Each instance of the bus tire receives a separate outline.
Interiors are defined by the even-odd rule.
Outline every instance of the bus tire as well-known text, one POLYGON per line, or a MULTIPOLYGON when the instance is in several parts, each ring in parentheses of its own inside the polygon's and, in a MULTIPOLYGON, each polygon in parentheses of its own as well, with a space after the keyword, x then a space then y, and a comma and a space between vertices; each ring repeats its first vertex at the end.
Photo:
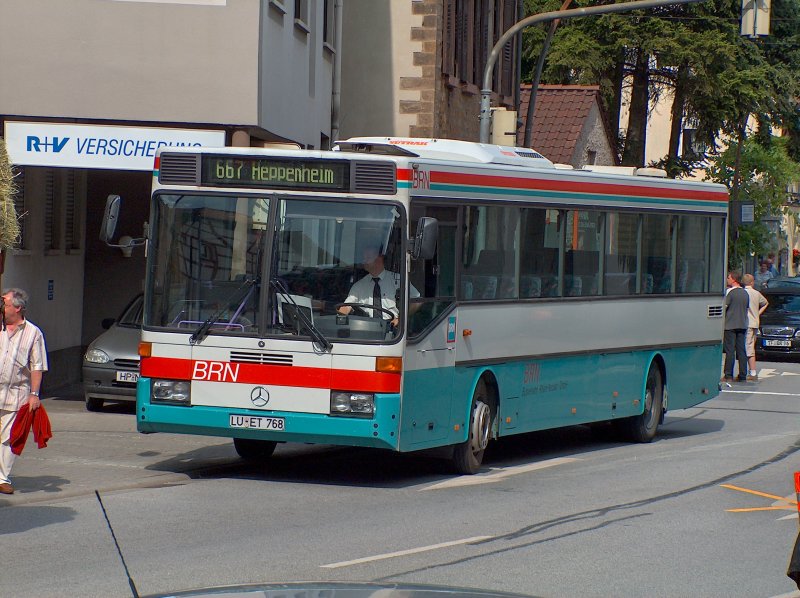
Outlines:
POLYGON ((236 452, 243 460, 254 462, 262 462, 268 460, 271 456, 276 448, 277 442, 273 441, 258 440, 238 438, 234 438, 233 441, 236 452))
POLYGON ((632 442, 649 443, 655 438, 663 407, 664 388, 661 370, 656 363, 652 363, 648 372, 645 389, 644 404, 643 411, 640 415, 628 418, 619 422, 621 432, 624 438, 632 442))
POLYGON ((452 458, 454 467, 458 473, 471 475, 478 472, 482 463, 484 453, 490 437, 493 419, 493 411, 484 380, 479 380, 472 401, 468 433, 468 437, 465 442, 455 445, 452 458))

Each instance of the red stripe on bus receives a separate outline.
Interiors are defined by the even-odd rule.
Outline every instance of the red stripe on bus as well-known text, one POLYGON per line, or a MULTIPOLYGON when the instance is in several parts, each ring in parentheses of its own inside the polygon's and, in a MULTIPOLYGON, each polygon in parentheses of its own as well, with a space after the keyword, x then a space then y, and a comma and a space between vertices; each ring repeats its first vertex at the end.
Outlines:
POLYGON ((366 392, 376 392, 397 393, 400 389, 400 374, 369 371, 332 369, 295 366, 286 366, 167 358, 161 357, 142 358, 140 366, 141 375, 146 377, 223 382, 317 388, 366 392))
POLYGON ((460 184, 476 186, 549 190, 614 195, 620 195, 685 199, 721 202, 727 203, 728 199, 727 192, 707 191, 646 186, 639 186, 624 184, 537 179, 474 174, 454 173, 438 171, 431 171, 431 182, 446 184, 460 184))

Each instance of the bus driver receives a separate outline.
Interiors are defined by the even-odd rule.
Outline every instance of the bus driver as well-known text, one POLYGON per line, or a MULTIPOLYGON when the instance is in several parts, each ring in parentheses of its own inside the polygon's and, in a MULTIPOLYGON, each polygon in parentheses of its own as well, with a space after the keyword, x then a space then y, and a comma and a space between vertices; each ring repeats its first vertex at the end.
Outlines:
MULTIPOLYGON (((396 273, 384 270, 384 256, 375 245, 364 247, 363 258, 363 266, 368 274, 353 284, 344 302, 378 306, 392 313, 391 326, 397 327, 399 319, 399 313, 396 301, 400 276, 396 273)), ((370 317, 381 317, 385 320, 390 320, 389 313, 379 311, 374 315, 373 310, 364 308, 370 317)), ((347 305, 339 308, 339 313, 346 315, 352 312, 354 307, 347 305)), ((419 292, 411 284, 410 289, 410 297, 415 298, 420 296, 419 292)))

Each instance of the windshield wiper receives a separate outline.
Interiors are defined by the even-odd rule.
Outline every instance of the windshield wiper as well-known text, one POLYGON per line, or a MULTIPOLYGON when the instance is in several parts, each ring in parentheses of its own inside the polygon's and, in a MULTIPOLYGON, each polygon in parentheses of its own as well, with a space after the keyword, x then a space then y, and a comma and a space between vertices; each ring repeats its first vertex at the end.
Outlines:
POLYGON ((246 278, 243 283, 230 294, 223 303, 223 307, 218 310, 207 318, 195 331, 189 338, 189 344, 194 345, 200 343, 207 335, 212 325, 229 309, 228 306, 238 300, 242 295, 242 291, 246 290, 251 291, 260 280, 260 276, 253 278, 246 278))
MULTIPOLYGON (((312 322, 296 302, 289 291, 289 290, 281 280, 274 277, 269 280, 271 285, 280 296, 294 307, 294 313, 300 322, 308 331, 314 342, 320 345, 324 351, 330 352, 333 346, 331 342, 316 328, 312 322)), ((300 333, 300 328, 297 332, 300 333)))

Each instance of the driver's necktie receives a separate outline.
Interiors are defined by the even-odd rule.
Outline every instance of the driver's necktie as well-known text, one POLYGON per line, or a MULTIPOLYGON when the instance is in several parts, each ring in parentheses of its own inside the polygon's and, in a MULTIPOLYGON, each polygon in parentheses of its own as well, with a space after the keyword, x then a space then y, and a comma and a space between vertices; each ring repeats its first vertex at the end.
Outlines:
MULTIPOLYGON (((372 302, 373 306, 378 308, 382 307, 382 296, 380 286, 380 277, 373 277, 374 284, 372 296, 372 302)), ((373 317, 382 317, 382 313, 378 312, 373 314, 373 317)))

